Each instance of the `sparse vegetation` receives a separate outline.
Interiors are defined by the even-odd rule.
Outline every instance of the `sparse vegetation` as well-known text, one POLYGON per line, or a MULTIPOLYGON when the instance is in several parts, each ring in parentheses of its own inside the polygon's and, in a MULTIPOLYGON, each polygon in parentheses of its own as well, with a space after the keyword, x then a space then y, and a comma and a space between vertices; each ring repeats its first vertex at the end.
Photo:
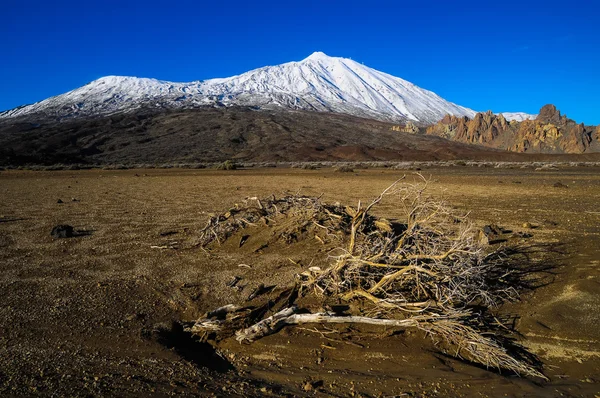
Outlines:
MULTIPOLYGON (((312 162, 258 162, 247 162, 235 163, 235 167, 250 168, 267 168, 286 167, 313 170, 321 168, 328 168, 341 169, 348 168, 352 170, 378 168, 389 168, 399 170, 421 170, 429 168, 466 167, 471 167, 505 169, 527 169, 554 170, 562 168, 589 167, 600 167, 600 162, 536 162, 476 161, 455 160, 453 161, 409 161, 395 162, 383 161, 361 162, 336 162, 332 161, 312 162)), ((63 164, 59 163, 50 165, 31 164, 21 165, 7 165, 1 166, 6 170, 16 169, 34 171, 83 170, 96 168, 105 170, 150 169, 169 169, 173 168, 190 169, 216 168, 223 170, 225 162, 183 162, 161 163, 126 163, 90 164, 75 163, 71 164, 63 164)))
POLYGON ((343 165, 338 167, 337 167, 333 170, 336 172, 350 173, 354 172, 354 169, 351 167, 347 165, 343 165))
POLYGON ((216 169, 221 170, 235 170, 239 167, 233 162, 234 161, 228 160, 218 165, 217 164, 216 169))
POLYGON ((506 301, 517 300, 520 290, 534 286, 524 276, 549 265, 532 259, 526 249, 517 247, 488 248, 478 237, 478 233, 467 217, 444 202, 428 196, 426 192, 428 182, 420 176, 417 181, 410 183, 395 182, 365 208, 359 203, 357 207, 324 204, 317 198, 294 196, 256 200, 259 204, 237 207, 224 214, 211 217, 202 232, 201 245, 206 246, 216 241, 222 242, 247 225, 258 225, 263 217, 273 220, 280 216, 298 223, 299 228, 313 223, 333 236, 345 236, 346 245, 327 269, 312 267, 301 274, 302 283, 279 293, 279 299, 266 304, 275 314, 264 319, 235 305, 219 308, 210 314, 194 323, 188 330, 204 339, 210 334, 235 335, 239 342, 250 342, 278 331, 285 326, 309 323, 345 323, 381 325, 400 328, 416 328, 424 331, 454 355, 493 368, 510 370, 518 374, 546 379, 535 363, 513 352, 524 349, 514 344, 508 346, 503 336, 509 329, 509 325, 501 324, 493 310, 506 301), (341 315, 313 311, 309 308, 300 309, 294 302, 297 295, 317 297, 323 308, 328 302, 357 303, 360 312, 341 315), (396 198, 398 207, 406 210, 403 222, 395 223, 372 215, 370 211, 385 198, 396 198), (263 213, 253 211, 258 207, 263 213))

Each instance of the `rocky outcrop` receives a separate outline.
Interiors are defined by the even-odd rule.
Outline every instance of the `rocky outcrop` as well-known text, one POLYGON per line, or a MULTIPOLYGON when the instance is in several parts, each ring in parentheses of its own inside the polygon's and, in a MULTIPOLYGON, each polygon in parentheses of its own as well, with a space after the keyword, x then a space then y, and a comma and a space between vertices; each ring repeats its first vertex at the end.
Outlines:
POLYGON ((591 131, 588 131, 585 126, 581 123, 569 129, 566 137, 565 138, 564 146, 565 152, 572 153, 583 153, 589 148, 592 141, 591 131))
POLYGON ((416 134, 420 131, 418 127, 412 122, 408 122, 405 126, 395 125, 390 128, 390 130, 394 131, 410 133, 411 134, 416 134))
POLYGON ((448 115, 435 125, 431 126, 426 130, 426 134, 435 135, 456 141, 519 152, 554 153, 583 153, 589 150, 592 140, 600 140, 600 125, 595 129, 577 123, 563 115, 554 105, 545 105, 535 120, 515 121, 509 122, 501 115, 495 115, 490 111, 483 113, 477 113, 473 119, 448 115))
POLYGON ((483 113, 477 113, 472 120, 466 117, 459 117, 448 115, 441 120, 438 124, 429 127, 426 131, 427 134, 439 136, 457 141, 475 144, 480 144, 488 146, 494 146, 494 142, 509 129, 512 124, 507 121, 502 115, 495 115, 490 111, 483 113))
POLYGON ((538 121, 542 122, 542 123, 558 125, 566 121, 566 116, 562 116, 559 110, 555 106, 551 104, 546 104, 548 105, 543 106, 540 111, 536 119, 538 121))

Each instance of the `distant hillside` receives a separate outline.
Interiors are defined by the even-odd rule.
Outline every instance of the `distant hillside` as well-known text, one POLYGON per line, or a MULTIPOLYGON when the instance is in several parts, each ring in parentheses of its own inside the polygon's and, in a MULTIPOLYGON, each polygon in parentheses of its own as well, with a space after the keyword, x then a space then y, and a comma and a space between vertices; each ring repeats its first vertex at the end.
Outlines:
POLYGON ((477 158, 495 158, 506 156, 504 152, 453 142, 437 137, 393 131, 391 124, 339 114, 297 111, 258 111, 247 108, 207 108, 194 110, 168 111, 142 110, 132 114, 122 114, 104 117, 37 124, 23 120, 0 124, 0 164, 113 163, 214 162, 235 159, 243 161, 382 160, 423 160, 477 158))
POLYGON ((415 126, 400 126, 378 121, 339 114, 301 111, 269 111, 235 107, 221 108, 207 108, 191 110, 167 110, 143 109, 133 113, 58 122, 33 123, 23 119, 11 119, 11 123, 0 122, 0 165, 51 164, 61 163, 104 164, 151 164, 205 162, 219 162, 229 159, 252 162, 297 161, 430 160, 473 159, 498 160, 542 160, 547 158, 509 152, 452 141, 432 135, 421 134, 415 126))

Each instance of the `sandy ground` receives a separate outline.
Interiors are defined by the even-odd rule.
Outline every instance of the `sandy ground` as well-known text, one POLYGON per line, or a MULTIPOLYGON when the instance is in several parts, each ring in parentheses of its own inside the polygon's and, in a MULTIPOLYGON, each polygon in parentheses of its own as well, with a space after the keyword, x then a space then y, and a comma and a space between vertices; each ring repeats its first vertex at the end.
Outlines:
MULTIPOLYGON (((519 315, 516 327, 522 343, 541 358, 550 382, 525 379, 468 364, 444 355, 425 336, 410 332, 395 334, 374 327, 354 338, 342 328, 328 335, 310 328, 291 328, 247 346, 227 339, 218 346, 219 356, 208 346, 195 345, 170 325, 175 321, 193 320, 209 309, 242 299, 260 282, 284 282, 323 253, 287 252, 283 249, 249 254, 234 247, 209 254, 194 246, 209 213, 222 211, 246 197, 295 192, 322 196, 325 201, 351 204, 371 199, 404 173, 400 171, 369 169, 352 173, 282 169, 221 171, 203 170, 155 170, 28 172, 0 172, 0 395, 113 396, 165 395, 274 396, 286 395, 379 396, 593 396, 600 394, 600 217, 600 170, 589 168, 541 171, 457 167, 421 171, 433 179, 432 192, 471 214, 478 225, 494 223, 517 232, 531 232, 536 242, 563 242, 567 251, 550 284, 523 294, 521 302, 505 306, 504 313, 519 315), (70 223, 82 235, 71 239, 54 239, 49 235, 54 225, 70 223), (226 287, 233 276, 243 277, 242 291, 226 287), (252 265, 252 269, 237 267, 241 263, 252 265), (557 181, 569 188, 553 187, 557 181), (315 387, 306 392, 307 381, 315 387), (528 221, 535 229, 522 227, 528 221)), ((375 213, 391 218, 399 211, 384 202, 375 213)))

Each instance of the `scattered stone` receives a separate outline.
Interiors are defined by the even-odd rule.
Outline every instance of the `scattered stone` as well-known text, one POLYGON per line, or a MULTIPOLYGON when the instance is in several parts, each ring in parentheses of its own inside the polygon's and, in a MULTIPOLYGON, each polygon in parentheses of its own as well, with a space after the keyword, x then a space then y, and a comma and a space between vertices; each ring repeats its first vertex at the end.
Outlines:
POLYGON ((533 237, 533 234, 526 232, 517 232, 513 234, 512 234, 511 238, 520 239, 527 239, 533 237))
POLYGON ((74 229, 73 227, 69 225, 64 224, 62 225, 58 225, 53 228, 51 232, 51 236, 55 238, 70 238, 74 236, 74 229))
POLYGON ((483 232, 487 235, 500 235, 503 233, 503 229, 498 226, 494 224, 490 224, 483 227, 483 232))
POLYGON ((74 202, 79 202, 79 200, 75 198, 72 198, 71 201, 74 202))
POLYGON ((226 285, 229 287, 234 288, 238 283, 238 282, 242 280, 242 277, 238 276, 234 276, 234 278, 226 285))
POLYGON ((323 382, 322 380, 312 381, 309 380, 305 382, 303 386, 303 390, 306 392, 310 392, 315 390, 323 386, 323 382))
POLYGON ((59 198, 56 203, 59 204, 63 204, 64 202, 59 198))
POLYGON ((485 244, 492 244, 497 242, 500 240, 500 236, 504 233, 503 229, 498 226, 494 224, 484 226, 479 232, 477 240, 478 239, 480 243, 485 244))
POLYGON ((322 354, 319 354, 317 357, 316 363, 319 365, 320 365, 324 362, 324 358, 322 354))

